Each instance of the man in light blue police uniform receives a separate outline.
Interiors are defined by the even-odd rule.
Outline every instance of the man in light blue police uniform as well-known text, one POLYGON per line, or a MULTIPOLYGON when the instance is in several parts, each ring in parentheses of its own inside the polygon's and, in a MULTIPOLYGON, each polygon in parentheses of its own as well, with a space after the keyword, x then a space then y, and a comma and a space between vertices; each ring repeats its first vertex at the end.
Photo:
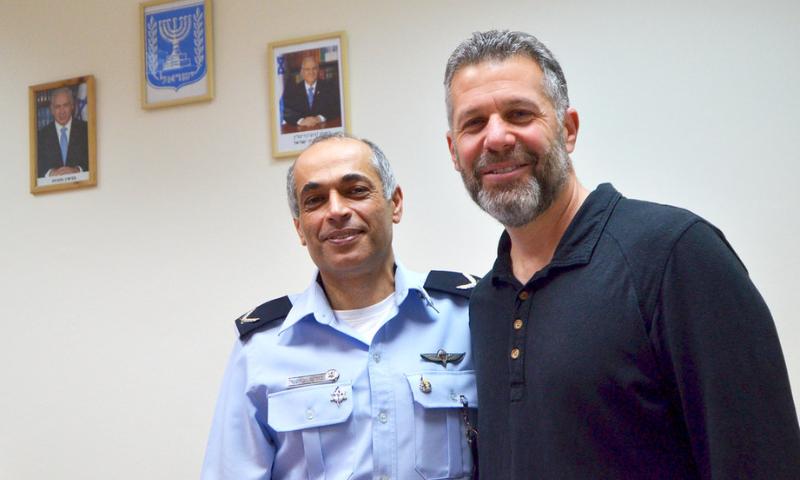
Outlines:
POLYGON ((402 218, 403 194, 382 151, 373 143, 340 134, 320 136, 298 158, 287 174, 287 196, 297 232, 318 269, 307 291, 267 302, 236 320, 239 334, 225 374, 214 417, 201 478, 205 480, 296 479, 469 479, 473 470, 473 454, 466 433, 475 420, 476 390, 468 324, 468 300, 475 279, 468 275, 434 271, 425 276, 408 271, 393 257, 392 228, 402 218))

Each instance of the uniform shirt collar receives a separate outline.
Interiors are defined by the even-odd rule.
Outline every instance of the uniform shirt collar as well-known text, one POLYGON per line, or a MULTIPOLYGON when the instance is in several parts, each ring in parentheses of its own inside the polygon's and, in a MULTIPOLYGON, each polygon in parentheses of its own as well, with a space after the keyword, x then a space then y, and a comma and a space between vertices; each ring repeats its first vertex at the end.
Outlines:
MULTIPOLYGON (((534 275, 533 280, 547 275, 553 269, 584 265, 588 263, 612 212, 617 202, 622 196, 609 182, 600 185, 589 195, 572 220, 561 239, 550 263, 534 275)), ((504 231, 500 239, 498 247, 498 255, 492 271, 492 282, 501 281, 516 283, 511 264, 511 240, 508 232, 504 231)))
MULTIPOLYGON (((313 283, 302 293, 291 298, 293 306, 286 318, 279 333, 281 334, 305 318, 310 317, 322 324, 330 325, 335 318, 324 291, 319 281, 319 271, 315 270, 313 283)), ((409 297, 409 291, 414 290, 418 291, 420 295, 413 295, 409 298, 419 298, 431 305, 431 303, 423 287, 425 277, 405 269, 400 261, 395 258, 395 289, 394 296, 398 307, 409 297)))

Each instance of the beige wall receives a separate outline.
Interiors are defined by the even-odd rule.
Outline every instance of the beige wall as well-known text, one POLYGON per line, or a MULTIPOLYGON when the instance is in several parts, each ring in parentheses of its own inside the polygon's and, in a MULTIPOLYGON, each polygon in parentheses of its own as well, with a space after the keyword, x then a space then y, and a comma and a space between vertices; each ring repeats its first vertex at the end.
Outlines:
POLYGON ((193 479, 199 474, 216 394, 234 337, 233 319, 258 303, 303 288, 313 271, 289 219, 283 187, 287 161, 271 159, 267 102, 267 43, 340 30, 348 32, 352 132, 378 142, 392 161, 406 197, 406 215, 395 232, 396 251, 407 267, 422 270, 433 267, 484 273, 491 265, 500 228, 471 204, 451 166, 444 135, 446 128, 441 82, 445 61, 452 48, 472 31, 498 27, 527 29, 547 42, 562 61, 582 123, 574 160, 580 180, 589 188, 609 180, 626 195, 690 208, 722 228, 749 268, 775 316, 796 391, 800 386, 800 288, 798 130, 800 123, 800 3, 795 1, 733 2, 611 2, 476 1, 215 1, 213 9, 217 91, 213 102, 149 111, 141 110, 138 2, 131 0, 0 0, 0 322, 0 479, 193 479), (97 188, 33 196, 28 189, 28 86, 88 74, 96 76, 99 183, 97 188))

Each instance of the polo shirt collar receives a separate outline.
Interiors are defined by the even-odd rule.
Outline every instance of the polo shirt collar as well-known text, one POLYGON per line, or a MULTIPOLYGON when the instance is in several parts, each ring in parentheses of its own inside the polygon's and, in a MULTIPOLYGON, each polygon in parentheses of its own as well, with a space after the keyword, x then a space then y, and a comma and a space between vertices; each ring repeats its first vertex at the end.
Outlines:
MULTIPOLYGON (((605 183, 598 186, 587 198, 581 206, 564 233, 549 264, 535 274, 533 278, 539 278, 547 275, 551 269, 571 267, 588 264, 599 239, 616 204, 622 195, 609 183, 605 183)), ((504 231, 500 239, 498 247, 498 255, 492 271, 492 282, 502 281, 515 283, 516 279, 513 274, 510 255, 511 247, 511 240, 508 232, 504 231)))

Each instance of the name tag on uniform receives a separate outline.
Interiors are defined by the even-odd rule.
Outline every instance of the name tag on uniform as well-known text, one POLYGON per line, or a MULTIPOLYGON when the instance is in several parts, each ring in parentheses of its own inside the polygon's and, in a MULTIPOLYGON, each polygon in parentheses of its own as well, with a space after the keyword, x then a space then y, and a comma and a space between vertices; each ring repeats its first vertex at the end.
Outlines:
POLYGON ((287 383, 287 388, 292 388, 313 385, 332 383, 336 382, 339 378, 339 371, 332 369, 324 373, 293 377, 288 378, 287 383))

